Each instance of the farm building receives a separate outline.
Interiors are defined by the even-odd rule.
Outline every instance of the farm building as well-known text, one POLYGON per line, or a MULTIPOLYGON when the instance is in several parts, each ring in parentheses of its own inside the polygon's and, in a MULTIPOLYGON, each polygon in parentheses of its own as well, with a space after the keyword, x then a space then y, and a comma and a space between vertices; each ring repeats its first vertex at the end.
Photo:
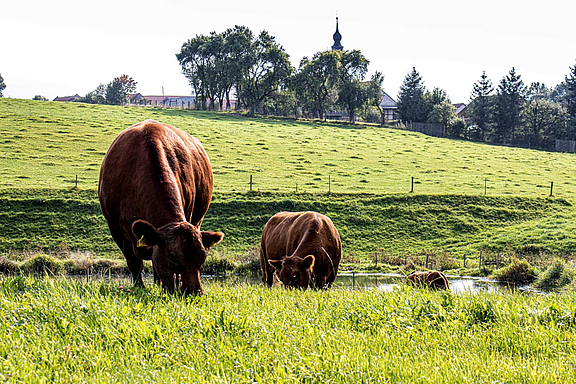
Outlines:
POLYGON ((81 97, 80 95, 76 94, 72 96, 57 97, 52 101, 67 102, 71 102, 78 101, 81 97))

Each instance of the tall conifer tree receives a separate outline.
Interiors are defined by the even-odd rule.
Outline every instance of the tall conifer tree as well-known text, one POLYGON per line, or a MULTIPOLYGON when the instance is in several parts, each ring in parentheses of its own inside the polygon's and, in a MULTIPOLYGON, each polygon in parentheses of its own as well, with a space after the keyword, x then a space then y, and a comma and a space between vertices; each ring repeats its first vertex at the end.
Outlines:
POLYGON ((493 103, 490 95, 494 89, 491 81, 483 71, 480 80, 473 85, 473 89, 470 98, 471 101, 470 116, 472 120, 478 127, 479 131, 479 137, 475 138, 484 141, 487 133, 491 124, 493 112, 493 103))
POLYGON ((425 86, 418 71, 413 67, 411 72, 405 78, 399 92, 397 105, 400 120, 407 122, 423 122, 427 121, 427 114, 426 102, 424 97, 425 93, 425 86))
POLYGON ((520 115, 526 96, 526 88, 520 76, 516 74, 514 66, 505 77, 500 82, 497 93, 497 98, 495 114, 496 119, 496 127, 495 131, 498 141, 503 143, 507 141, 514 143, 516 140, 515 134, 517 129, 520 125, 520 115))

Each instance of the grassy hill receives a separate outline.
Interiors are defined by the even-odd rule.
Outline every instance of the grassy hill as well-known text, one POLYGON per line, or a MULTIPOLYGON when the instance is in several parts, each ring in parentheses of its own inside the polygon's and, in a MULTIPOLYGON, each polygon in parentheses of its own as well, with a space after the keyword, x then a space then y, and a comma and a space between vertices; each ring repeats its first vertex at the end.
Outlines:
POLYGON ((343 237, 345 253, 364 260, 377 249, 393 253, 445 250, 461 257, 462 253, 482 248, 555 253, 576 252, 576 237, 574 229, 576 189, 574 155, 495 146, 430 137, 417 133, 396 129, 275 119, 254 119, 228 114, 189 111, 105 106, 6 99, 0 99, 0 254, 37 248, 89 250, 100 255, 118 255, 99 210, 96 192, 99 167, 107 148, 120 131, 136 122, 150 118, 177 126, 199 138, 210 156, 215 176, 215 196, 202 228, 225 231, 227 237, 218 250, 225 254, 243 252, 258 246, 263 225, 272 214, 280 210, 316 210, 332 216, 343 237), (250 174, 254 180, 253 192, 248 193, 250 174), (411 176, 415 179, 414 193, 409 193, 411 176), (550 182, 554 182, 554 198, 549 198, 550 182), (77 175, 78 189, 73 188, 77 175))

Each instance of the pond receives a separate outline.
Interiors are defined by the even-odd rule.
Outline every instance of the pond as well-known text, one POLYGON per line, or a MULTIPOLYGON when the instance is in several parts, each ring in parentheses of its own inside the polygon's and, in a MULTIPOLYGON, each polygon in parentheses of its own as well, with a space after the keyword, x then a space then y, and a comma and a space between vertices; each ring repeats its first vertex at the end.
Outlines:
MULTIPOLYGON (((390 291, 396 286, 407 283, 405 275, 390 273, 341 273, 337 277, 334 283, 334 288, 339 289, 354 289, 377 288, 383 291, 390 291)), ((447 278, 450 286, 450 290, 455 293, 476 292, 510 292, 518 289, 522 290, 525 287, 518 287, 513 284, 502 282, 497 282, 486 278, 455 276, 448 275, 447 278)), ((261 284, 260 276, 201 276, 205 280, 212 280, 234 284, 261 284)))

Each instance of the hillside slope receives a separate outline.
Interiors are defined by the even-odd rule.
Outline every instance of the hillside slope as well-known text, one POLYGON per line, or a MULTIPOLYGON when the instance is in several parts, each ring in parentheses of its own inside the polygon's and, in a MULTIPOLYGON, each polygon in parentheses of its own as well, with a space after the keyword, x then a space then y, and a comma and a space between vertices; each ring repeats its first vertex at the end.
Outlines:
POLYGON ((332 217, 343 236, 345 253, 365 258, 378 249, 394 253, 444 250, 458 255, 483 248, 498 250, 506 247, 533 252, 576 253, 575 213, 572 203, 576 197, 576 185, 569 176, 576 171, 574 155, 495 146, 430 137, 404 130, 267 119, 253 119, 227 114, 190 111, 105 106, 6 99, 0 99, 0 221, 3 227, 0 236, 0 254, 35 248, 89 250, 99 255, 118 254, 99 209, 96 194, 99 166, 110 143, 122 129, 149 117, 177 126, 193 134, 202 141, 211 159, 215 176, 215 196, 202 228, 225 231, 227 237, 219 247, 221 252, 241 252, 258 247, 261 230, 267 219, 279 210, 317 210, 332 217), (550 181, 554 181, 554 198, 549 198, 550 181), (411 176, 415 178, 414 192, 409 194, 411 176), (254 182, 252 193, 248 192, 251 174, 254 182), (77 175, 79 188, 74 188, 77 175))

